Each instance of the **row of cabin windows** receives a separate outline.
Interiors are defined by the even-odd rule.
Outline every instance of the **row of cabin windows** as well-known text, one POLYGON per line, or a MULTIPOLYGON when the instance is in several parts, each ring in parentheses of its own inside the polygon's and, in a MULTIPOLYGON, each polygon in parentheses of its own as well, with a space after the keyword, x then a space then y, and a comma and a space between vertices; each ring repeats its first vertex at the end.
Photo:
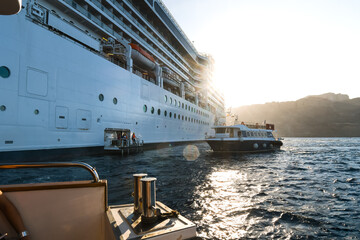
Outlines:
MULTIPOLYGON (((204 125, 209 125, 209 123, 201 120, 196 119, 186 116, 170 112, 168 113, 165 109, 164 114, 165 117, 169 116, 169 118, 171 118, 186 121, 194 123, 196 123, 204 125)), ((146 113, 148 110, 147 104, 143 106, 143 111, 146 113)), ((150 111, 152 115, 153 114, 155 113, 155 108, 153 107, 151 107, 150 111)), ((160 117, 161 113, 161 109, 157 109, 157 113, 160 117)))
POLYGON ((180 107, 186 110, 190 110, 189 111, 206 117, 209 118, 209 115, 204 112, 200 110, 195 108, 195 107, 188 106, 187 104, 181 103, 181 102, 176 100, 171 97, 167 98, 169 97, 166 95, 164 95, 164 100, 166 104, 168 101, 170 105, 172 105, 176 106, 180 108, 180 107))
MULTIPOLYGON (((271 132, 255 131, 238 131, 237 134, 238 137, 273 137, 272 133, 271 132)), ((220 134, 223 133, 229 133, 230 138, 231 137, 234 137, 234 129, 230 128, 218 128, 217 130, 216 128, 216 133, 220 134)))
POLYGON ((238 133, 238 137, 261 137, 265 138, 267 137, 271 137, 273 136, 271 132, 254 131, 239 131, 238 133))
MULTIPOLYGON (((181 105, 183 109, 188 110, 192 112, 206 117, 209 118, 209 115, 205 113, 200 110, 196 109, 193 107, 191 107, 186 104, 184 106, 184 103, 181 104, 180 101, 176 101, 176 99, 174 99, 174 105, 179 107, 179 109, 181 105)), ((103 94, 99 94, 98 99, 99 97, 99 101, 103 102, 105 97, 104 96, 103 94)), ((113 99, 113 104, 117 106, 118 100, 115 96, 113 99)), ((173 101, 171 97, 170 98, 170 103, 171 105, 173 101)), ((167 102, 167 95, 165 95, 165 102, 167 102)))

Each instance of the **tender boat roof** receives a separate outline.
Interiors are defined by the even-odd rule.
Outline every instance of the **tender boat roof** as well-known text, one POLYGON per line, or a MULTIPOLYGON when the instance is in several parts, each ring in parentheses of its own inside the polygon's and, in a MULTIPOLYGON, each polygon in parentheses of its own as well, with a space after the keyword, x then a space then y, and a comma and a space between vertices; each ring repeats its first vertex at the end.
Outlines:
POLYGON ((250 128, 246 126, 241 124, 236 124, 238 125, 226 126, 213 126, 212 129, 217 129, 228 128, 235 129, 246 130, 263 131, 268 131, 272 132, 274 130, 266 129, 254 128, 250 128))

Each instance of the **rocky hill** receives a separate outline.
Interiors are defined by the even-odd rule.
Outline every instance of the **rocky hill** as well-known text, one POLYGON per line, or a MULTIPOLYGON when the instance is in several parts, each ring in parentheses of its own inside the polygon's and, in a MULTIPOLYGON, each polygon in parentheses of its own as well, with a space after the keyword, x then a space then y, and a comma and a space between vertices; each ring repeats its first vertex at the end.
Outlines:
MULTIPOLYGON (((232 114, 237 115, 239 121, 250 122, 262 122, 265 120, 269 123, 274 123, 279 135, 285 137, 360 137, 360 98, 349 99, 348 95, 341 94, 327 93, 322 95, 310 96, 295 101, 285 102, 276 102, 238 107, 232 109, 232 114)), ((232 119, 228 118, 229 124, 232 119)))

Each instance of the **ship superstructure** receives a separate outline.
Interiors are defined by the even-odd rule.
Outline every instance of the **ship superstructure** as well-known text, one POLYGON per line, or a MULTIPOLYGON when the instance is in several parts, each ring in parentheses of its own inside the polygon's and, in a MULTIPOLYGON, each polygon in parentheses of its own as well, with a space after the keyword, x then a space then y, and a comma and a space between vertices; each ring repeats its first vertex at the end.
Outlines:
POLYGON ((128 129, 140 136, 144 144, 168 143, 203 140, 212 131, 210 126, 224 124, 224 96, 213 87, 212 76, 214 61, 210 55, 200 54, 183 32, 161 0, 23 0, 23 10, 15 16, 0 16, 0 137, 0 152, 52 149, 96 147, 104 146, 104 133, 109 129, 128 129))

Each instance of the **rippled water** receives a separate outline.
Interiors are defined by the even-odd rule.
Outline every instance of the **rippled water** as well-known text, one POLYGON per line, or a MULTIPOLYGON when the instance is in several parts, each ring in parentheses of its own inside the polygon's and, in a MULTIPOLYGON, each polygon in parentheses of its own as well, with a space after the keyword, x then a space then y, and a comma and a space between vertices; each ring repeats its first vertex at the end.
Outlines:
MULTIPOLYGON (((265 154, 227 155, 213 153, 206 143, 148 151, 135 155, 121 157, 116 155, 96 157, 83 157, 68 161, 84 161, 96 167, 101 178, 109 180, 109 204, 131 203, 132 181, 132 173, 145 172, 157 178, 157 199, 172 208, 179 210, 182 214, 196 223, 198 236, 205 239, 273 238, 288 239, 308 238, 321 239, 360 239, 360 138, 286 138, 281 151, 265 154)), ((51 180, 60 172, 58 170, 43 170, 13 170, 0 176, 0 184, 18 182, 51 180), (46 175, 41 174, 45 171, 46 175)), ((82 170, 70 170, 62 179, 75 179, 87 176, 82 170)))

